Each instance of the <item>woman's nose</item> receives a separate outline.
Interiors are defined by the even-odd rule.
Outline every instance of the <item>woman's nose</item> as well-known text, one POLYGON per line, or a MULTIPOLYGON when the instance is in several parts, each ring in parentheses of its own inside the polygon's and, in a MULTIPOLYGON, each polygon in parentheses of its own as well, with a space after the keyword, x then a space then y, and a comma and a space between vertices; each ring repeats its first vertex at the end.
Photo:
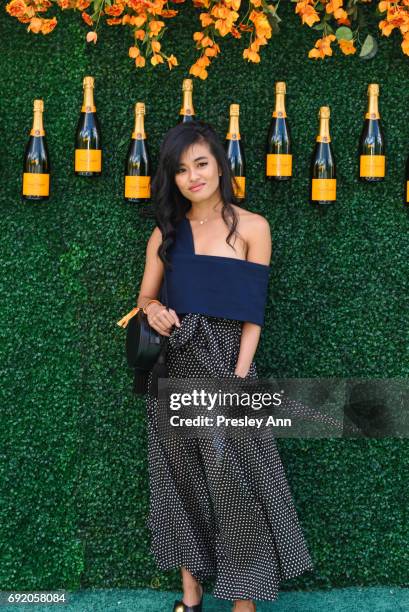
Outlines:
POLYGON ((190 182, 194 182, 199 176, 198 170, 196 168, 192 168, 189 172, 189 178, 190 182))

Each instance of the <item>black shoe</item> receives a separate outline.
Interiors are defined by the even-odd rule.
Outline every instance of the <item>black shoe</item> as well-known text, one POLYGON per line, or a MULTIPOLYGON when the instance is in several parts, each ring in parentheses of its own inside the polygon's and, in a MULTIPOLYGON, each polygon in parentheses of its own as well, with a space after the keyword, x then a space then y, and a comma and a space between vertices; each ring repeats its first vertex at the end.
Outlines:
POLYGON ((202 586, 202 595, 201 599, 199 603, 193 606, 188 606, 181 600, 176 600, 174 604, 173 612, 202 612, 203 595, 204 591, 202 586))

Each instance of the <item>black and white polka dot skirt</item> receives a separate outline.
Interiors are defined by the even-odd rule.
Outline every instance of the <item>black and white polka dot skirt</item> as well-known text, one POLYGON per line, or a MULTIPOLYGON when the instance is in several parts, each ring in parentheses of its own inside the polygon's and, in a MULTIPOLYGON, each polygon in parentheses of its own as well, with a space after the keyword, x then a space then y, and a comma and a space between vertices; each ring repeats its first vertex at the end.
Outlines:
MULTIPOLYGON (((297 515, 275 439, 245 438, 220 440, 201 438, 168 439, 159 437, 157 431, 157 399, 148 393, 147 397, 150 503, 147 525, 151 533, 151 552, 160 570, 184 567, 199 581, 215 576, 214 596, 223 599, 273 600, 277 598, 280 582, 314 569, 297 515)), ((239 353, 242 322, 196 314, 186 314, 181 320, 181 328, 174 327, 169 339, 167 360, 170 378, 233 377, 239 353)), ((247 378, 257 378, 256 365, 252 362, 247 378)))

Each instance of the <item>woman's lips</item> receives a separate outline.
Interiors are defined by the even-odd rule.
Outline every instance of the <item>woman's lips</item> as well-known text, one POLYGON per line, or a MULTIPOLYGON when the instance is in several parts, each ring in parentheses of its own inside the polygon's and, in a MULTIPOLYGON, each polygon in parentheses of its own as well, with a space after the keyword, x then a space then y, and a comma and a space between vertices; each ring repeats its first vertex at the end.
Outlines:
POLYGON ((193 192, 195 192, 201 189, 204 185, 205 184, 201 184, 195 187, 190 188, 189 190, 193 192))

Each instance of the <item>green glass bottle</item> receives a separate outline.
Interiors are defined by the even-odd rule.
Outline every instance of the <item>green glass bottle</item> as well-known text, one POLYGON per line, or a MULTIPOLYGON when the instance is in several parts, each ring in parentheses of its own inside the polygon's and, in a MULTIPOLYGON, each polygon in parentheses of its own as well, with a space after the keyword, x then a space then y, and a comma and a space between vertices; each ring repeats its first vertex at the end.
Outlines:
POLYGON ((147 139, 144 126, 145 104, 139 101, 135 106, 135 122, 131 140, 126 157, 125 168, 125 187, 124 194, 125 200, 131 203, 141 204, 149 202, 150 198, 151 172, 151 162, 147 144, 147 139))
POLYGON ((94 101, 94 78, 90 76, 86 76, 83 80, 83 103, 77 127, 75 139, 75 150, 74 171, 77 176, 83 176, 87 177, 100 176, 102 172, 102 159, 101 130, 94 101))
POLYGON ((325 205, 333 203, 336 199, 336 166, 334 154, 332 149, 331 140, 329 129, 330 108, 326 106, 322 106, 319 112, 319 132, 316 138, 316 142, 311 160, 310 179, 310 200, 312 204, 321 205, 325 205))
POLYGON ((378 108, 379 84, 373 83, 368 86, 368 108, 365 117, 365 122, 361 134, 359 144, 359 179, 364 182, 378 182, 384 180, 386 172, 385 141, 378 108))
POLYGON ((275 108, 273 112, 267 140, 266 157, 266 173, 267 179, 272 180, 283 181, 291 179, 292 175, 292 150, 290 129, 288 123, 285 105, 286 86, 285 82, 277 82, 275 86, 275 108))
POLYGON ((239 116, 240 108, 239 104, 230 104, 230 114, 229 129, 226 136, 225 147, 227 155, 235 181, 233 181, 233 188, 234 196, 239 200, 244 200, 246 193, 246 183, 245 158, 243 146, 241 139, 239 124, 239 116))
POLYGON ((50 163, 48 150, 43 123, 44 102, 40 99, 34 100, 32 130, 31 128, 29 139, 25 149, 23 165, 22 197, 26 200, 37 201, 48 200, 50 189, 50 163))

